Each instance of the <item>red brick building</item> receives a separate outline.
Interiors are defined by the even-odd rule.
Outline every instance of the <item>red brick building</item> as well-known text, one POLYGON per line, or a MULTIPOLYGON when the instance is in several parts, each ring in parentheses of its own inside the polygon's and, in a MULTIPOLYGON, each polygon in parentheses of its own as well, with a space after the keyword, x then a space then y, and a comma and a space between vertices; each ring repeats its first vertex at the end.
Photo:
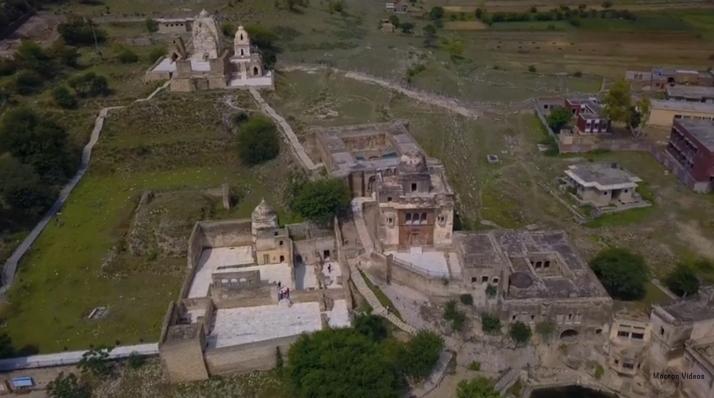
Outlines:
POLYGON ((610 131, 611 122, 604 114, 602 107, 596 98, 565 98, 565 107, 571 110, 576 119, 575 126, 580 133, 585 134, 591 134, 606 133, 610 131))
POLYGON ((666 149, 667 153, 678 165, 677 175, 691 188, 698 192, 710 192, 714 190, 714 121, 708 120, 675 119, 673 125, 668 145, 666 149))

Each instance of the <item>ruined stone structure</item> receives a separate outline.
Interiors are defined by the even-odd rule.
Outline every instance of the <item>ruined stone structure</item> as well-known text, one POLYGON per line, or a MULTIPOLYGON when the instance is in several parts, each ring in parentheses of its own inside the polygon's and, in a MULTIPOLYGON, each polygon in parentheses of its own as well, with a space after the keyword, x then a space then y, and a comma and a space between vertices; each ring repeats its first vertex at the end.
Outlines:
POLYGON ((345 180, 354 197, 372 197, 377 201, 379 210, 377 240, 384 249, 407 249, 413 247, 442 247, 450 245, 452 238, 454 195, 446 179, 444 167, 437 159, 428 158, 410 134, 403 122, 363 125, 329 129, 315 132, 321 161, 325 164, 331 175, 345 180))
POLYGON ((249 35, 241 25, 236 32, 232 48, 226 48, 221 32, 213 16, 204 10, 190 22, 191 31, 191 48, 187 49, 181 37, 175 38, 167 57, 156 62, 147 72, 145 81, 171 79, 171 90, 185 92, 206 89, 248 88, 273 88, 272 72, 264 70, 263 61, 258 49, 251 45, 249 35))
POLYGON ((627 376, 632 377, 637 375, 640 371, 645 363, 651 339, 651 327, 648 319, 645 314, 623 310, 614 315, 608 341, 606 342, 605 349, 608 355, 608 366, 622 376, 627 376))
POLYGON ((255 209, 250 220, 237 220, 197 223, 190 237, 188 255, 188 274, 178 301, 172 303, 164 321, 159 346, 162 363, 170 379, 177 382, 206 379, 209 375, 270 369, 276 365, 276 349, 286 354, 291 343, 301 335, 328 327, 349 327, 351 302, 339 259, 341 240, 338 232, 317 228, 310 224, 279 225, 276 213, 263 201, 255 209))
POLYGON ((608 330, 612 308, 612 300, 591 270, 570 244, 564 232, 560 231, 539 232, 501 230, 485 233, 455 233, 456 252, 460 259, 465 284, 474 297, 474 307, 494 310, 506 324, 521 321, 533 327, 540 322, 551 322, 555 324, 560 338, 567 340, 580 335, 599 335, 608 330))

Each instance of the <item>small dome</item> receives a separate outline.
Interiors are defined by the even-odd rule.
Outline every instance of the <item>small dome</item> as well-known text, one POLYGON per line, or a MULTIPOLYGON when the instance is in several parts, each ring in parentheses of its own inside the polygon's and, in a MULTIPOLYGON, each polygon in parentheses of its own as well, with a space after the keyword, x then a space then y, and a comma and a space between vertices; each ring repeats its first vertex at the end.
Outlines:
POLYGON ((524 289, 530 287, 533 283, 533 279, 528 273, 524 272, 515 272, 510 276, 509 280, 511 285, 518 288, 524 289))
POLYGON ((403 154, 400 158, 400 162, 399 166, 400 170, 404 171, 413 172, 422 172, 427 170, 426 160, 423 154, 417 151, 410 151, 403 154))

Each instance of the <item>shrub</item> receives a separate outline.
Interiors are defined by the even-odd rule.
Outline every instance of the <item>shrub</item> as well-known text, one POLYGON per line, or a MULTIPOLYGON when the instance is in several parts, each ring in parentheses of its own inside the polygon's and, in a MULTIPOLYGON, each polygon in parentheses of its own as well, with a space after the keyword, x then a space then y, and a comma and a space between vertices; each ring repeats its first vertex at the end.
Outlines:
POLYGON ((160 58, 165 56, 166 52, 165 48, 161 47, 155 47, 150 50, 150 51, 147 57, 148 61, 152 63, 156 61, 160 58))
POLYGON ((226 37, 232 38, 235 35, 236 31, 236 26, 229 22, 224 22, 221 26, 221 30, 223 35, 226 37))
POLYGON ((458 383, 456 395, 457 398, 500 398, 500 394, 495 389, 492 382, 482 376, 469 381, 463 380, 458 383))
POLYGON ((573 73, 573 76, 579 78, 583 76, 583 73, 581 71, 577 71, 573 73))
POLYGON ((147 31, 151 33, 159 31, 158 30, 158 22, 151 18, 147 18, 145 21, 145 25, 147 29, 147 31))
POLYGON ((482 331, 487 334, 496 334, 500 333, 501 329, 501 323, 498 317, 488 313, 481 314, 482 331))
POLYGON ((699 289, 699 281, 693 270, 689 267, 680 263, 671 273, 669 273, 665 280, 667 287, 676 294, 681 297, 690 296, 697 293, 699 289))
POLYGON ((135 63, 137 62, 139 58, 137 54, 135 52, 128 48, 122 47, 117 51, 117 55, 116 55, 119 62, 125 64, 131 63, 135 63))
POLYGON ((69 79, 69 84, 75 91, 79 97, 83 98, 109 95, 110 92, 107 80, 104 76, 98 75, 93 72, 89 72, 69 79))
POLYGON ((251 166, 259 164, 274 158, 279 154, 280 148, 280 143, 277 131, 275 126, 271 120, 262 116, 253 116, 246 121, 239 124, 238 139, 238 151, 242 161, 251 166))
POLYGON ((438 20, 444 17, 444 10, 443 8, 439 6, 435 6, 430 10, 429 15, 430 19, 434 20, 438 20))
POLYGON ((95 24, 88 18, 75 16, 69 18, 67 22, 63 23, 58 26, 58 31, 66 43, 72 45, 78 45, 82 46, 87 45, 93 45, 103 43, 106 39, 106 33, 95 24))
POLYGON ((58 86, 52 90, 52 95, 54 100, 57 105, 63 108, 68 109, 75 109, 78 103, 76 98, 66 86, 58 86))
POLYGON ((53 76, 56 72, 56 67, 54 61, 45 50, 33 41, 23 40, 21 44, 16 51, 15 56, 15 61, 20 68, 26 69, 35 72, 44 79, 53 76))
POLYGON ((533 65, 529 65, 528 70, 529 72, 534 73, 537 71, 536 67, 533 65))
POLYGON ((141 367, 145 364, 146 360, 145 357, 142 356, 135 352, 132 352, 129 356, 127 360, 127 365, 132 369, 137 369, 141 367))
POLYGON ((452 329, 456 331, 462 330, 466 320, 465 314, 457 309, 455 300, 451 300, 446 303, 444 313, 444 319, 451 322, 452 329))
POLYGON ((530 340, 532 333, 530 328, 524 323, 519 321, 512 324, 509 331, 509 335, 513 341, 520 345, 525 344, 530 340))
POLYGON ((294 188, 295 194, 291 202, 291 208, 304 217, 323 225, 329 224, 334 217, 342 214, 349 208, 351 197, 349 190, 343 181, 339 179, 323 179, 315 181, 310 181, 303 184, 299 187, 294 188))
POLYGON ((90 398, 92 394, 89 386, 79 380, 73 372, 66 375, 61 371, 56 378, 47 385, 47 393, 50 398, 90 398))
POLYGON ((480 371, 481 367, 481 363, 477 361, 473 361, 469 364, 468 368, 469 370, 476 371, 480 371))
POLYGON ((59 60, 63 65, 74 68, 78 67, 78 59, 80 55, 76 47, 66 45, 60 41, 56 41, 50 49, 50 56, 51 56, 59 60))
POLYGON ((568 109, 562 106, 554 107, 546 118, 547 123, 554 133, 559 133, 561 129, 567 125, 570 121, 572 117, 572 112, 568 109))
POLYGON ((107 347, 97 347, 97 348, 89 350, 83 354, 78 364, 78 367, 83 374, 89 374, 98 377, 103 377, 109 375, 112 370, 112 365, 109 359, 109 354, 112 349, 107 347))
POLYGON ((16 62, 12 59, 0 58, 0 76, 6 76, 14 74, 16 72, 17 68, 16 62))
POLYGON ((618 248, 610 248, 601 251, 590 263, 593 270, 611 296, 618 299, 625 300, 635 300, 643 297, 645 293, 645 285, 648 279, 649 272, 643 258, 624 249, 618 248))
POLYGON ((364 314, 355 316, 354 326, 355 330, 361 334, 366 336, 374 341, 381 341, 387 338, 388 332, 385 319, 379 316, 369 314, 365 315, 364 314))
POLYGON ((14 84, 14 88, 16 92, 22 95, 30 95, 38 91, 41 87, 43 83, 43 78, 37 72, 30 70, 23 70, 15 76, 14 84))
POLYGON ((443 348, 443 339, 438 335, 432 332, 421 330, 410 340, 400 352, 398 356, 398 368, 403 372, 405 376, 414 381, 420 381, 427 377, 431 372, 438 359, 443 348))
POLYGON ((470 294, 461 294, 460 296, 460 300, 462 304, 471 306, 472 304, 473 306, 473 296, 470 294))

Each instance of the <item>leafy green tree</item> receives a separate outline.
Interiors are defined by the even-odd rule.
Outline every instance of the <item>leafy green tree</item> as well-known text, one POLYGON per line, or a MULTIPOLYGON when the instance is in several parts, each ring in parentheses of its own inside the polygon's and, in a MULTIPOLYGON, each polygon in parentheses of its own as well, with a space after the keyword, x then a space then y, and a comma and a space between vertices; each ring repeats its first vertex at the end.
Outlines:
POLYGON ((559 106, 552 109, 546 119, 549 126, 556 134, 564 127, 569 123, 572 117, 572 113, 569 109, 559 106))
POLYGON ((273 32, 259 25, 251 25, 245 27, 245 28, 249 35, 253 44, 259 48, 262 55, 264 64, 267 69, 273 69, 274 66, 277 60, 277 55, 280 51, 275 43, 279 37, 273 32))
POLYGON ((463 379, 457 386, 457 391, 456 398, 500 398, 500 394, 495 389, 491 381, 483 377, 479 377, 468 381, 463 379))
POLYGON ((398 368, 402 371, 405 376, 414 381, 419 381, 425 379, 431 372, 438 360, 444 344, 443 339, 438 335, 429 331, 421 330, 405 345, 398 355, 398 368))
POLYGON ((336 329, 334 330, 325 330, 309 335, 303 335, 292 345, 288 354, 288 365, 285 370, 289 386, 292 392, 291 396, 301 398, 365 397, 382 398, 398 396, 401 383, 395 366, 386 359, 377 345, 367 337, 351 329, 336 329))
POLYGON ((56 104, 61 107, 67 109, 75 109, 78 104, 76 97, 72 93, 66 86, 56 86, 52 91, 52 96, 56 104))
POLYGON ((400 25, 400 21, 397 15, 392 14, 392 15, 389 16, 389 20, 392 25, 396 28, 398 28, 400 25))
POLYGON ((487 334, 496 334, 500 333, 501 329, 501 323, 498 317, 488 313, 482 313, 481 315, 482 331, 487 334))
POLYGON ((20 162, 32 166, 37 174, 45 181, 53 182, 58 179, 63 179, 69 176, 74 169, 73 158, 70 152, 65 130, 50 120, 40 116, 28 108, 20 107, 6 112, 0 123, 0 148, 7 151, 20 162))
POLYGON ((435 6, 430 10, 429 15, 430 19, 434 20, 438 20, 443 18, 445 12, 444 11, 443 7, 437 6, 435 6))
POLYGON ((69 84, 75 91, 79 97, 84 98, 100 96, 106 96, 110 94, 110 91, 107 80, 104 76, 91 72, 86 73, 69 79, 69 84))
POLYGON ((368 337, 374 341, 382 341, 388 337, 388 331, 385 319, 379 316, 370 314, 363 314, 355 316, 354 329, 359 333, 368 337))
POLYGON ((61 41, 57 41, 50 47, 49 54, 50 56, 58 60, 65 66, 73 68, 78 68, 78 60, 80 56, 79 52, 76 47, 66 45, 61 41))
POLYGON ((148 32, 153 33, 158 31, 158 22, 151 18, 147 18, 145 21, 145 25, 147 29, 148 32))
POLYGON ((339 179, 324 179, 320 180, 307 182, 298 189, 291 203, 291 207, 302 216, 320 224, 329 224, 334 217, 340 215, 346 211, 349 207, 351 196, 347 187, 343 181, 339 179))
POLYGON ((235 34, 236 33, 236 29, 235 25, 229 22, 224 22, 221 26, 221 30, 223 35, 226 37, 232 38, 235 34))
POLYGON ((62 371, 56 378, 47 385, 47 393, 50 398, 90 398, 92 394, 89 386, 81 382, 73 372, 65 375, 62 371))
POLYGON ((525 344, 531 339, 532 332, 528 325, 519 321, 512 324, 509 331, 509 335, 513 341, 520 345, 525 344))
POLYGON ((669 289, 680 297, 690 296, 696 294, 699 290, 699 280, 693 270, 689 267, 680 263, 672 272, 667 275, 665 282, 669 289))
POLYGON ((66 43, 71 45, 86 46, 90 46, 103 43, 106 39, 106 33, 101 29, 89 18, 76 16, 70 16, 66 22, 59 25, 58 30, 60 34, 66 43))
POLYGON ((14 58, 20 68, 31 70, 39 75, 44 79, 50 77, 56 73, 56 66, 53 60, 47 52, 35 42, 28 40, 23 40, 21 44, 16 51, 14 58))
POLYGON ((611 296, 618 299, 625 300, 635 300, 643 297, 645 293, 645 285, 647 281, 649 273, 644 260, 641 256, 632 253, 625 249, 619 248, 609 248, 601 251, 590 263, 593 270, 611 296))
POLYGON ((624 80, 619 80, 613 84, 603 101, 605 113, 612 121, 620 122, 629 124, 631 113, 632 104, 631 103, 631 91, 629 83, 624 80))
POLYGON ((104 377, 108 375, 112 372, 112 365, 109 359, 109 355, 112 349, 108 347, 98 347, 87 351, 83 354, 78 364, 78 367, 83 375, 91 375, 97 377, 104 377))
POLYGON ((270 119, 262 116, 253 116, 238 126, 238 151, 242 161, 251 166, 273 159, 279 154, 280 148, 280 143, 278 134, 275 126, 270 119))
POLYGON ((36 72, 32 70, 24 70, 15 75, 14 87, 16 92, 22 95, 30 95, 35 93, 40 90, 43 83, 43 79, 41 75, 36 72))
POLYGON ((5 208, 25 214, 36 215, 44 211, 52 204, 55 194, 54 190, 48 185, 43 182, 30 165, 23 164, 12 157, 8 155, 0 156, 0 208, 5 208))
POLYGON ((409 34, 413 33, 414 25, 413 23, 409 22, 405 22, 400 25, 400 28, 402 32, 402 33, 409 34))

